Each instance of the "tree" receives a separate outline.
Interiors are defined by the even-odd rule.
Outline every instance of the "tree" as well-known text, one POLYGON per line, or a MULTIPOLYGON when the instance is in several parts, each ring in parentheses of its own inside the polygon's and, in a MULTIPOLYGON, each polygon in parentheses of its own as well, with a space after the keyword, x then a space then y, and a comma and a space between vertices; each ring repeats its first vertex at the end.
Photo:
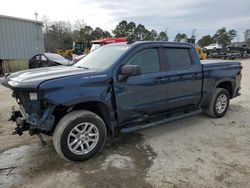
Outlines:
MULTIPOLYGON (((96 39, 112 37, 108 31, 102 30, 99 26, 94 29, 90 26, 86 24, 83 20, 76 21, 73 25, 68 21, 50 21, 47 16, 43 16, 44 27, 43 30, 45 43, 45 47, 46 51, 52 52, 56 52, 59 50, 66 50, 72 48, 72 43, 80 41, 85 43, 86 48, 91 46, 91 41, 96 39)), ((128 22, 123 19, 116 27, 112 32, 117 37, 126 37, 132 40, 169 40, 166 32, 162 31, 158 34, 156 30, 148 30, 145 26, 141 24, 137 24, 133 22, 128 22)))
POLYGON ((72 26, 70 22, 60 21, 52 21, 54 22, 49 21, 49 18, 45 16, 43 16, 44 28, 43 33, 44 31, 45 50, 51 52, 56 52, 58 49, 63 50, 67 49, 72 47, 72 43, 73 39, 72 34, 72 26))
POLYGON ((198 40, 197 44, 199 45, 197 46, 204 47, 210 44, 214 43, 214 39, 209 35, 207 35, 203 36, 200 40, 198 40))
POLYGON ((49 42, 48 35, 50 28, 50 22, 49 18, 45 15, 44 15, 41 20, 42 20, 43 24, 44 41, 45 49, 47 52, 48 50, 49 42))
POLYGON ((135 40, 137 38, 135 34, 136 28, 137 28, 135 23, 133 22, 129 22, 128 24, 128 22, 124 20, 120 22, 113 31, 112 31, 116 38, 117 37, 126 37, 130 39, 135 40))
POLYGON ((184 33, 180 34, 182 33, 178 33, 175 37, 174 41, 177 42, 181 42, 182 39, 187 39, 188 38, 186 34, 184 33))
POLYGON ((50 25, 50 20, 45 14, 41 19, 41 20, 43 23, 43 31, 47 33, 48 33, 50 25))
POLYGON ((102 30, 100 27, 97 27, 93 30, 94 29, 90 26, 87 25, 85 26, 84 27, 80 29, 79 34, 79 41, 83 41, 87 47, 91 47, 91 41, 98 39, 111 37, 111 34, 107 31, 102 30))
POLYGON ((78 31, 82 28, 83 28, 87 25, 84 20, 76 20, 74 24, 74 30, 78 30, 78 31))
POLYGON ((134 32, 135 34, 136 24, 133 22, 129 22, 125 28, 125 32, 126 36, 127 37, 131 39, 134 39, 135 37, 134 32))
POLYGON ((104 34, 105 38, 112 37, 111 33, 108 31, 104 31, 104 34))
POLYGON ((152 31, 145 30, 144 33, 145 31, 146 35, 144 39, 142 40, 152 40, 150 41, 155 40, 156 40, 158 35, 158 33, 154 30, 150 30, 152 31))
POLYGON ((166 32, 163 31, 159 33, 157 37, 157 40, 168 41, 168 37, 166 32))
POLYGON ((113 31, 112 31, 116 38, 117 37, 127 37, 126 34, 127 36, 127 31, 126 33, 127 29, 127 25, 128 25, 127 21, 124 20, 120 22, 119 23, 113 31))
POLYGON ((115 37, 126 37, 130 39, 131 40, 160 40, 161 38, 165 40, 168 39, 167 34, 163 34, 164 32, 159 36, 156 30, 152 30, 150 31, 147 29, 146 29, 144 25, 140 24, 137 25, 133 22, 128 22, 124 20, 120 22, 119 23, 113 31, 112 31, 115 37))
POLYGON ((111 34, 107 31, 103 31, 101 28, 97 27, 96 27, 94 31, 93 31, 91 35, 92 35, 92 37, 95 41, 95 39, 106 38, 111 37, 111 34))
POLYGON ((74 41, 79 41, 80 39, 80 31, 78 30, 74 30, 72 34, 73 40, 74 41))
POLYGON ((244 33, 244 35, 245 41, 248 47, 250 47, 250 29, 246 29, 244 33))
POLYGON ((219 44, 222 45, 223 48, 226 48, 227 45, 231 44, 231 41, 236 37, 237 33, 234 29, 230 30, 227 32, 226 28, 224 27, 220 29, 216 31, 216 32, 213 37, 214 41, 219 44))
POLYGON ((134 35, 134 40, 144 40, 147 34, 145 31, 146 31, 146 29, 144 25, 140 24, 139 23, 135 30, 134 35))
POLYGON ((85 43, 86 46, 89 47, 91 46, 91 41, 94 40, 93 36, 92 34, 94 30, 93 29, 91 26, 86 25, 85 27, 80 29, 79 36, 80 34, 80 38, 79 40, 85 43))

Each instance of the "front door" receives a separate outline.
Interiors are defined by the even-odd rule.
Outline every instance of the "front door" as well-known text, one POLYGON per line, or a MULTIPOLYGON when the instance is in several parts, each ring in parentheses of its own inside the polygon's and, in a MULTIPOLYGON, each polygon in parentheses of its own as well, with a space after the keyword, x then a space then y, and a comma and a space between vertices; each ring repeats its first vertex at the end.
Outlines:
POLYGON ((117 110, 120 124, 131 122, 144 119, 155 113, 157 113, 165 109, 167 104, 167 83, 164 77, 165 72, 162 72, 162 67, 160 63, 159 53, 159 49, 157 47, 153 48, 154 47, 143 49, 135 53, 125 64, 132 65, 139 65, 141 69, 141 75, 131 76, 127 78, 120 79, 115 85, 116 98, 117 106, 117 110))

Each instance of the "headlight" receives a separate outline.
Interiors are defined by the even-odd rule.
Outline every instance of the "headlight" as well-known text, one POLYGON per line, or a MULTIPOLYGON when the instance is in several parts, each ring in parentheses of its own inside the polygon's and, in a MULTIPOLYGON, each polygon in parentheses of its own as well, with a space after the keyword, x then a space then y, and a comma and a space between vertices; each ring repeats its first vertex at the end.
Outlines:
POLYGON ((39 99, 38 98, 37 93, 29 93, 30 102, 31 101, 39 99))

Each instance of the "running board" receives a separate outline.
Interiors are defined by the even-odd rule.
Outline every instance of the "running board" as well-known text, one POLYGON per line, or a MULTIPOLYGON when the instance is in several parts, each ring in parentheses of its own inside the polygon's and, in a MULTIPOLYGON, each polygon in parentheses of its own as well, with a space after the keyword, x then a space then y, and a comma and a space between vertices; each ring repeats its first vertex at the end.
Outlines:
POLYGON ((191 116, 196 115, 202 112, 202 111, 203 110, 199 109, 188 113, 186 113, 179 115, 168 118, 158 121, 142 125, 135 126, 127 128, 125 128, 121 129, 121 133, 128 133, 133 132, 144 129, 156 126, 161 124, 170 122, 178 120, 191 116))

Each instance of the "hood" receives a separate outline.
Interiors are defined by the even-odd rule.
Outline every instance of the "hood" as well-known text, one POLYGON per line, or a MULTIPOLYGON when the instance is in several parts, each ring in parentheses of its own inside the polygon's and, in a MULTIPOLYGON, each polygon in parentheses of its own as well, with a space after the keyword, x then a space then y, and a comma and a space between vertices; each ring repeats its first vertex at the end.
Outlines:
POLYGON ((35 89, 43 82, 47 80, 57 79, 58 78, 77 75, 81 74, 86 75, 84 74, 94 73, 94 71, 89 70, 85 70, 85 69, 72 66, 56 66, 52 67, 49 67, 33 69, 26 70, 13 73, 6 76, 2 83, 3 85, 12 89, 15 88, 30 88, 35 89))

